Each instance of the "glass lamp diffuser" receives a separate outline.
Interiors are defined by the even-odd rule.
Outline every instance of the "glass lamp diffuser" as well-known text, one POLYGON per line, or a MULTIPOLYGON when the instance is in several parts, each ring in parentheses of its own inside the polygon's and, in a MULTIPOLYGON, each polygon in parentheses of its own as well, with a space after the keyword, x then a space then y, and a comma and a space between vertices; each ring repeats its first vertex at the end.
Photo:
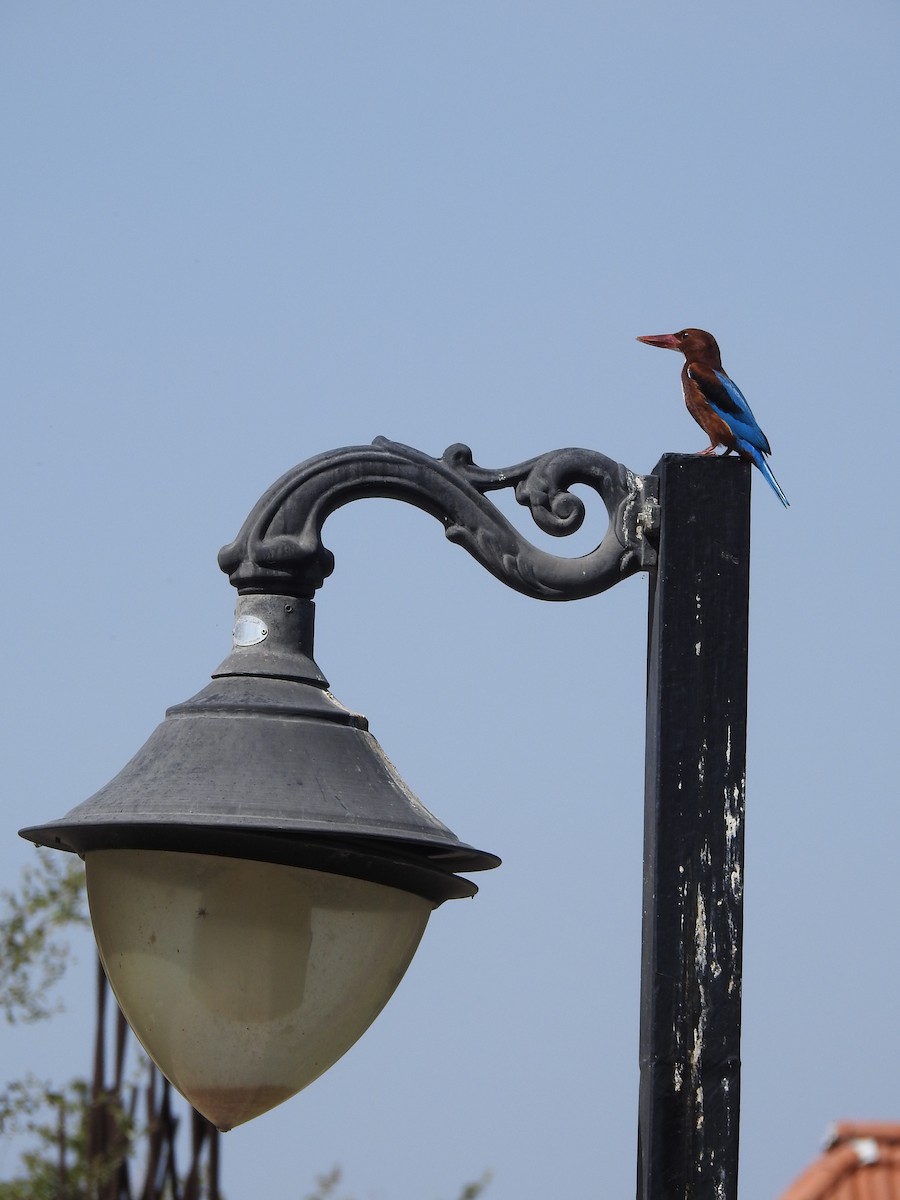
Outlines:
POLYGON ((362 1035, 387 1002, 405 972, 423 933, 433 905, 419 896, 380 884, 284 865, 186 853, 134 850, 98 850, 85 854, 89 900, 95 935, 106 972, 123 1012, 148 1054, 189 1102, 222 1131, 254 1118, 295 1094, 329 1068, 362 1035))

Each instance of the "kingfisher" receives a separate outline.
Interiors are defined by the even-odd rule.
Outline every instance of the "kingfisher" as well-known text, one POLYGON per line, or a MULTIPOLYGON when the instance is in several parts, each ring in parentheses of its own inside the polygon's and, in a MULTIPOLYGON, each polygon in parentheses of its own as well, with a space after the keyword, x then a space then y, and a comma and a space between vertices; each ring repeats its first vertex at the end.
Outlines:
POLYGON ((786 508, 790 504, 766 461, 771 449, 768 440, 756 420, 742 392, 724 371, 717 342, 709 332, 695 328, 686 328, 674 334, 638 336, 637 340, 649 345, 683 352, 685 360, 681 378, 685 403, 689 412, 709 437, 710 445, 699 453, 703 455, 715 454, 718 446, 724 446, 726 455, 734 450, 742 459, 751 461, 761 472, 786 508))

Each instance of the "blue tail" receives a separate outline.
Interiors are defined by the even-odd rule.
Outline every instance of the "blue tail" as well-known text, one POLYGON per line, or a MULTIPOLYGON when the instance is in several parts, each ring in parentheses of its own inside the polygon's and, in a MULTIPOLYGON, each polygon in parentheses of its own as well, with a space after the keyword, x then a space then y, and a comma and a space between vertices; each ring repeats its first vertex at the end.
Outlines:
POLYGON ((785 507, 789 507, 789 503, 768 464, 764 455, 758 448, 740 438, 737 443, 739 450, 751 459, 765 478, 785 507))

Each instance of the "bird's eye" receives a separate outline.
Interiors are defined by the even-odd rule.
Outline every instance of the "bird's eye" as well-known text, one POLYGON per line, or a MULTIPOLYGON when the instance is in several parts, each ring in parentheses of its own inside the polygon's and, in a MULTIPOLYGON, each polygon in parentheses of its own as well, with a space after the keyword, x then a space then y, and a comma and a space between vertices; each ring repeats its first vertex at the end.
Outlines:
POLYGON ((686 340, 687 339, 689 335, 687 330, 685 330, 681 332, 679 336, 680 336, 682 340, 686 340))

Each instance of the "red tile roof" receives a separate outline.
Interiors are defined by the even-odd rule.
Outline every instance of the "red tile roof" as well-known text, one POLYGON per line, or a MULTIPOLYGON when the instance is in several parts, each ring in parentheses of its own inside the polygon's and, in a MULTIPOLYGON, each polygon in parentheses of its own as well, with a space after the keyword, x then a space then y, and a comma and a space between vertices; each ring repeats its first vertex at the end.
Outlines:
POLYGON ((830 1132, 825 1151, 781 1196, 779 1200, 900 1200, 900 1122, 845 1122, 837 1123, 830 1132))

